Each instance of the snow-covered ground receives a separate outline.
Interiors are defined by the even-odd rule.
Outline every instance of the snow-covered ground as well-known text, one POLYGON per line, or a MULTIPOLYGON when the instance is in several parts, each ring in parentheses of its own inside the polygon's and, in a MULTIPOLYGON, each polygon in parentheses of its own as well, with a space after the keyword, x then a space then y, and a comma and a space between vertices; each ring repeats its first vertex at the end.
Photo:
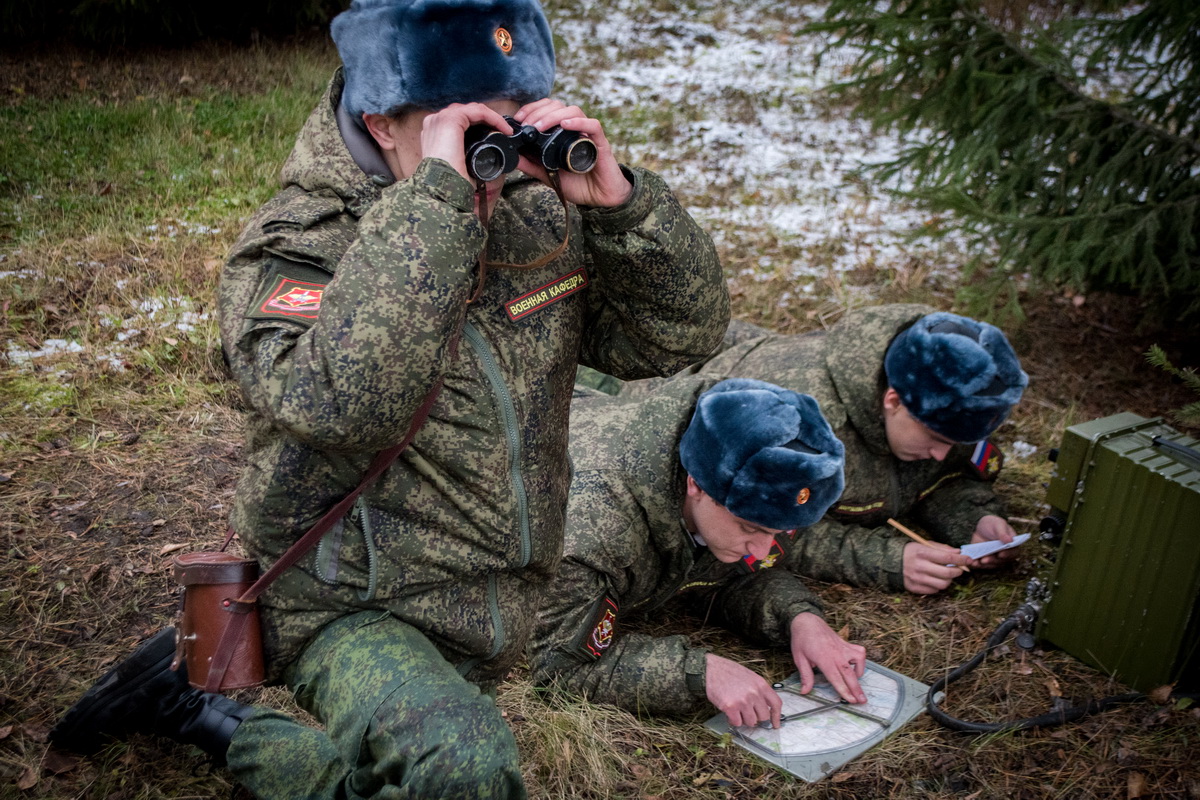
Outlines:
POLYGON ((763 0, 733 3, 698 0, 685 11, 654 11, 641 0, 592 0, 552 11, 552 25, 559 40, 559 95, 601 119, 615 144, 632 162, 646 164, 661 174, 727 251, 762 242, 780 242, 776 253, 768 249, 748 271, 787 275, 801 292, 819 279, 854 270, 919 265, 932 275, 950 276, 963 258, 961 241, 955 238, 917 245, 903 241, 907 232, 928 222, 927 215, 861 179, 856 173, 861 166, 893 158, 902 144, 894 135, 877 133, 823 96, 823 89, 844 78, 856 52, 843 48, 826 50, 827 41, 799 30, 823 14, 823 4, 785 4, 763 0))

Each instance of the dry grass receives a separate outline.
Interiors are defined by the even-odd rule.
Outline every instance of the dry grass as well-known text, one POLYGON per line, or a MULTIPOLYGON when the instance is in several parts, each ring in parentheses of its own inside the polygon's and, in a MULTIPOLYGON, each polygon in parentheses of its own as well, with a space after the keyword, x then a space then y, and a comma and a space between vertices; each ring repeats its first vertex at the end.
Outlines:
MULTIPOLYGON (((241 425, 237 398, 221 369, 212 319, 185 334, 145 325, 136 346, 122 350, 125 369, 84 354, 36 369, 0 361, 0 533, 5 555, 0 568, 0 796, 30 798, 194 798, 230 796, 229 774, 208 771, 194 751, 141 737, 84 760, 49 751, 45 735, 60 713, 99 673, 172 618, 176 597, 166 566, 175 548, 207 546, 221 536, 239 462, 241 425)), ((518 738, 531 795, 540 798, 1017 798, 1200 797, 1200 712, 1143 704, 1122 708, 1058 729, 980 738, 948 731, 924 716, 825 782, 805 786, 711 737, 696 719, 645 719, 619 710, 540 695, 519 669, 502 688, 498 700, 518 738)), ((1180 365, 1194 365, 1196 334, 1154 328, 1151 310, 1118 298, 1087 298, 1082 305, 1058 295, 1032 293, 1024 299, 1028 318, 1014 338, 1034 382, 1029 397, 1000 435, 1007 444, 1019 439, 1040 447, 1037 457, 1010 461, 1001 485, 1019 518, 1036 521, 1049 468, 1042 456, 1067 424, 1127 409, 1151 416, 1183 404, 1182 391, 1140 357, 1150 343, 1159 342, 1180 365)), ((42 277, 1 284, 0 343, 27 348, 69 334, 96 354, 115 344, 111 319, 125 316, 139 297, 186 296, 212 303, 217 263, 238 227, 234 210, 219 237, 152 242, 146 235, 83 230, 48 247, 7 254, 3 270, 32 270, 42 277)), ((844 627, 881 664, 929 683, 976 652, 996 623, 1016 607, 1041 545, 1032 545, 1020 565, 1002 574, 975 573, 942 597, 922 598, 818 584, 835 628, 844 627)), ((103 84, 123 103, 141 94, 192 97, 207 86, 230 92, 263 90, 288 77, 261 54, 202 48, 185 54, 140 54, 127 63, 24 55, 8 82, 10 103, 29 96, 70 97, 103 84)), ((921 263, 877 265, 830 279, 785 309, 773 300, 792 289, 783 273, 744 277, 738 259, 796 258, 783 241, 733 242, 724 248, 737 314, 791 333, 832 324, 872 286, 874 300, 916 300, 949 307, 949 288, 930 284, 921 263)), ((1056 692, 1075 700, 1120 692, 1107 677, 1056 651, 1004 649, 950 690, 946 710, 965 718, 996 721, 1045 711, 1056 692)), ((683 632, 776 678, 791 672, 785 654, 754 649, 675 608, 646 628, 683 632)), ((244 696, 290 709, 286 693, 274 688, 244 696)))

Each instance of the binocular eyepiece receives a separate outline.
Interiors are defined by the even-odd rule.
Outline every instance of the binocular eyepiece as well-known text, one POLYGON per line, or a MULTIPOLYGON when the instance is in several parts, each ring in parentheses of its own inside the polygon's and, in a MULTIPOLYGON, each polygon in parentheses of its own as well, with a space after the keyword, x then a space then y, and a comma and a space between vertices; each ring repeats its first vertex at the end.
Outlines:
POLYGON ((579 174, 587 173, 594 167, 597 157, 596 145, 585 135, 558 127, 542 132, 530 125, 522 125, 509 116, 504 116, 514 132, 507 134, 482 125, 471 126, 466 133, 466 162, 468 173, 475 179, 488 182, 516 169, 520 153, 536 161, 549 171, 565 170, 579 174))

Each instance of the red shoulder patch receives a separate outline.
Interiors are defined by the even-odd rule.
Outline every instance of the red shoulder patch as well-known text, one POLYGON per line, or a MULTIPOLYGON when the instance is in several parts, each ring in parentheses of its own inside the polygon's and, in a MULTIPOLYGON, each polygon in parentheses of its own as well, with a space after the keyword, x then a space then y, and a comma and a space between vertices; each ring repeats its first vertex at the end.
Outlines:
POLYGON ((606 595, 599 604, 597 610, 592 619, 589 630, 583 644, 584 650, 598 659, 611 644, 615 632, 618 608, 617 603, 606 595))
POLYGON ((278 283, 259 307, 261 313, 274 316, 301 317, 308 319, 317 319, 325 286, 321 284, 306 282, 280 276, 278 283))

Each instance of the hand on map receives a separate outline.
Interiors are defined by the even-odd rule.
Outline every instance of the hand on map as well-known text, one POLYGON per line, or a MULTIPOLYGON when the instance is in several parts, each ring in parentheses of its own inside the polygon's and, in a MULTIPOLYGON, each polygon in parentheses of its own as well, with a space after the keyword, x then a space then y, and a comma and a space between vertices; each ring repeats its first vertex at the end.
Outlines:
POLYGON ((866 652, 864 647, 846 642, 818 615, 811 613, 800 613, 791 621, 790 629, 792 654, 801 678, 801 693, 808 693, 814 685, 814 669, 820 671, 844 700, 853 703, 864 703, 868 699, 860 686, 859 679, 863 676, 866 664, 866 652))
POLYGON ((762 721, 770 721, 773 727, 779 728, 782 702, 770 683, 753 671, 728 659, 708 653, 706 657, 706 673, 705 686, 708 699, 717 709, 726 714, 731 726, 753 726, 762 721))

